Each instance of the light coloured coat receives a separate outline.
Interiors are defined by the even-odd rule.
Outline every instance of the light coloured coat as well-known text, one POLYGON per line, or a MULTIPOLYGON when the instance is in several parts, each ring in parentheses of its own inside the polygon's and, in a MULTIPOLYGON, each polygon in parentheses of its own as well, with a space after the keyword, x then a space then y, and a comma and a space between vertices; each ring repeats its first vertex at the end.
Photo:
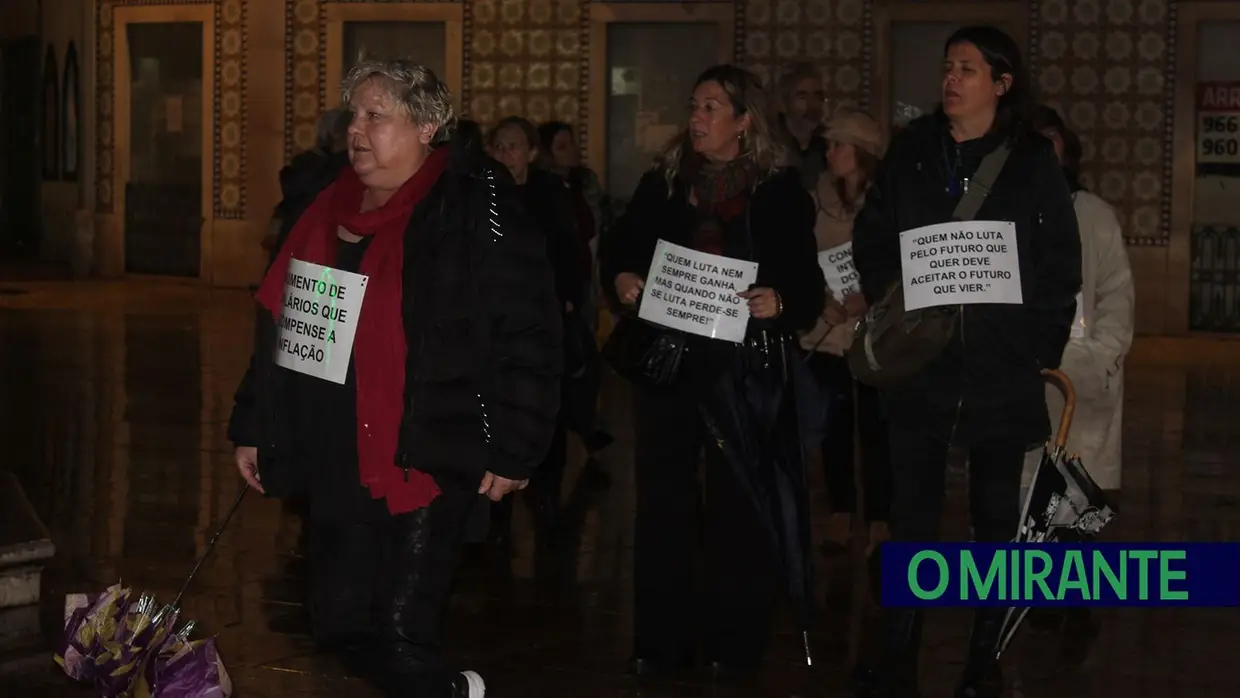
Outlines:
MULTIPOLYGON (((819 252, 851 242, 854 218, 864 204, 864 195, 860 196, 853 207, 845 207, 834 185, 834 178, 828 170, 819 175, 817 186, 812 193, 817 209, 815 236, 819 252)), ((835 327, 830 325, 820 316, 815 327, 801 336, 801 346, 808 351, 816 351, 842 357, 852 344, 856 325, 856 318, 835 327)), ((829 287, 826 292, 830 295, 831 291, 829 287)))
MULTIPOLYGON (((1122 421, 1124 390, 1124 361, 1132 344, 1134 321, 1134 290, 1130 265, 1120 225, 1113 207, 1087 190, 1074 194, 1074 207, 1077 214, 1082 246, 1083 283, 1073 335, 1065 348, 1060 369, 1073 381, 1077 398, 1075 415, 1067 445, 1068 455, 1079 455, 1087 471, 1104 490, 1120 489, 1122 470, 1122 421)), ((1053 433, 1058 429, 1064 401, 1058 389, 1048 385, 1047 398, 1053 433)), ((1030 486, 1041 450, 1031 453, 1025 468, 1023 486, 1030 486)))

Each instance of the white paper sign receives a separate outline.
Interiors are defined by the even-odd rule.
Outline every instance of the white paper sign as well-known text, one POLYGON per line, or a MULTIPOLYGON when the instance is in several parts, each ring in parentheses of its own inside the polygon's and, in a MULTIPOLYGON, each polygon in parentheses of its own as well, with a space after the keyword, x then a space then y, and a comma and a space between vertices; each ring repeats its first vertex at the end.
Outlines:
POLYGON ((823 272, 828 287, 837 301, 842 302, 845 296, 856 294, 860 293, 859 276, 853 261, 852 242, 847 243, 818 252, 818 262, 823 272))
POLYGON ((368 280, 366 276, 291 258, 286 279, 283 310, 277 327, 276 364, 285 368, 338 384, 345 383, 356 331, 356 326, 368 280))
POLYGON ((966 221, 932 225, 901 232, 900 242, 906 310, 913 310, 930 307, 964 304, 1023 304, 1019 262, 1014 223, 1003 221, 966 221))
POLYGON ((739 343, 743 341, 750 316, 747 301, 736 294, 748 289, 757 279, 758 264, 697 251, 660 240, 656 246, 639 311, 639 317, 655 324, 701 336, 739 343))
POLYGON ((1087 336, 1087 327, 1084 312, 1084 301, 1083 292, 1078 292, 1076 299, 1076 307, 1075 316, 1071 327, 1070 338, 1083 338, 1087 336))

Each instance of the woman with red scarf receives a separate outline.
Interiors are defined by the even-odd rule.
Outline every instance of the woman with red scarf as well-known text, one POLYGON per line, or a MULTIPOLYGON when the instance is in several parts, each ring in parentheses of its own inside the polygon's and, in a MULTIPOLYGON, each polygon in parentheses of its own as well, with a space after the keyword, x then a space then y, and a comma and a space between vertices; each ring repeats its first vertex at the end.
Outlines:
POLYGON ((294 222, 257 293, 259 308, 254 356, 237 395, 229 429, 241 475, 250 486, 270 496, 306 499, 310 532, 310 611, 315 639, 322 645, 380 659, 382 676, 392 695, 479 698, 485 689, 477 673, 449 671, 439 660, 440 628, 459 546, 470 511, 482 495, 496 501, 524 485, 548 449, 558 408, 561 353, 560 311, 541 237, 519 213, 504 175, 444 141, 455 121, 448 88, 424 67, 400 60, 359 64, 343 82, 344 103, 353 112, 348 132, 349 163, 294 222))

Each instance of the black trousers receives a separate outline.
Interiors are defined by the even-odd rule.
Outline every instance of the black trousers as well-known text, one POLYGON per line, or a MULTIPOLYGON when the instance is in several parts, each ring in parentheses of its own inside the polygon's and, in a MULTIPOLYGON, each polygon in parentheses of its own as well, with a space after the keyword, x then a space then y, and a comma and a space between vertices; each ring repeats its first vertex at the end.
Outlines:
POLYGON ((698 392, 688 389, 670 392, 650 392, 634 387, 633 410, 636 497, 634 553, 634 656, 665 666, 682 666, 695 660, 699 633, 705 644, 706 659, 741 669, 759 663, 768 643, 770 618, 777 593, 778 568, 770 538, 759 518, 755 504, 705 432, 697 406, 698 392), (705 487, 700 489, 698 473, 705 447, 705 487))
MULTIPOLYGON (((949 443, 917 429, 893 424, 890 431, 890 443, 893 472, 893 494, 889 526, 893 541, 928 542, 939 540, 945 495, 949 443)), ((969 507, 975 540, 982 542, 1006 542, 1015 536, 1019 520, 1019 494, 1026 444, 967 448, 969 483, 969 507)), ((885 608, 884 613, 884 679, 896 683, 894 695, 913 695, 917 680, 917 666, 923 614, 918 610, 905 608, 885 608)), ((965 681, 975 680, 992 668, 994 648, 1006 608, 982 608, 975 612, 965 672, 965 681)))
POLYGON ((832 397, 821 450, 827 491, 833 513, 852 513, 856 511, 855 464, 857 439, 860 446, 862 485, 865 518, 868 523, 888 521, 891 499, 891 466, 886 422, 883 418, 880 395, 877 390, 854 380, 845 358, 818 352, 809 358, 809 366, 820 387, 832 397))
POLYGON ((444 666, 441 659, 442 626, 466 521, 477 498, 476 490, 441 482, 442 493, 428 507, 373 523, 310 521, 310 609, 314 636, 319 642, 337 646, 342 642, 371 645, 380 670, 394 694, 424 698, 448 698, 456 672, 444 666))

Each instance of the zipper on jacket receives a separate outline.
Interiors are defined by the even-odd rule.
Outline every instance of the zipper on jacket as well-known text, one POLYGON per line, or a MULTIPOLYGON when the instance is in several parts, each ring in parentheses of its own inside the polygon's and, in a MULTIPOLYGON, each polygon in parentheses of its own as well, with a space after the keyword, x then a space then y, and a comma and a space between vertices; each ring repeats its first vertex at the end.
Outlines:
MULTIPOLYGON (((406 448, 400 451, 399 458, 399 464, 403 471, 403 476, 404 482, 408 483, 410 467, 408 453, 408 444, 405 444, 406 448)), ((415 404, 412 392, 407 390, 408 394, 406 400, 406 404, 407 418, 412 420, 415 413, 415 404)), ((418 355, 417 353, 419 365, 424 354, 425 336, 424 332, 419 338, 418 355)))
POLYGON ((962 303, 959 307, 959 328, 962 347, 962 361, 963 365, 960 389, 956 409, 955 415, 949 437, 948 444, 949 449, 954 446, 955 438, 961 418, 965 389, 968 383, 968 379, 967 368, 968 368, 965 335, 965 307, 962 303))

